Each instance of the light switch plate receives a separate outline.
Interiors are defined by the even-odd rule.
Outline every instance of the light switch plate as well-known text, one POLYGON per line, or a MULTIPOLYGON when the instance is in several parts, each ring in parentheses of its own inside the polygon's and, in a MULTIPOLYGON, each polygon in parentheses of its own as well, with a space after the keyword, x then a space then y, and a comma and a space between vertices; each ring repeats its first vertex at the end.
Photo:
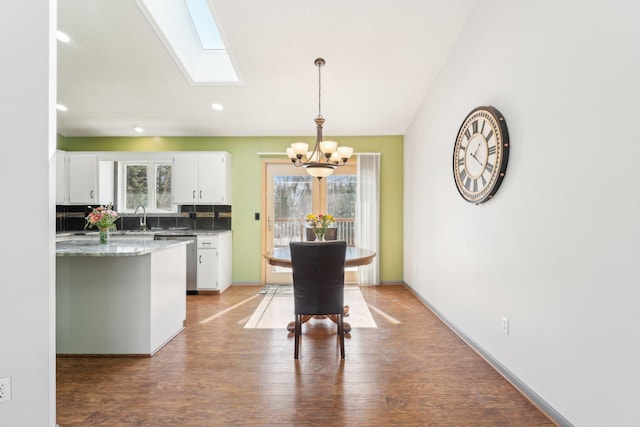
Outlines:
POLYGON ((501 323, 502 332, 507 335, 509 335, 509 320, 506 316, 502 316, 501 323))

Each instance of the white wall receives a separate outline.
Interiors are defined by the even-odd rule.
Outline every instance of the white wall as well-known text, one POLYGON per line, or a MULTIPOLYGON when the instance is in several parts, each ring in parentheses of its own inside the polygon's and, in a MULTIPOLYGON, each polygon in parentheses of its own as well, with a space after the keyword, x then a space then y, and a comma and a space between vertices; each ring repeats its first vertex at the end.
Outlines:
POLYGON ((0 378, 12 377, 12 400, 0 403, 0 426, 55 426, 55 344, 54 279, 55 229, 54 225, 55 171, 55 38, 55 1, 51 6, 48 0, 5 1, 0 8, 0 53, 4 62, 0 69, 0 222, 2 229, 2 243, 0 247, 0 378))
POLYGON ((640 2, 618 0, 480 1, 466 24, 437 81, 431 89, 405 137, 405 281, 427 301, 571 423, 581 426, 640 426, 640 412, 635 408, 640 400, 640 288, 637 269, 640 264, 640 173, 636 168, 640 166, 640 2), (495 199, 477 207, 464 201, 457 192, 452 175, 452 151, 458 128, 468 112, 478 105, 494 105, 505 116, 511 139, 511 150, 506 177, 495 199), (510 317, 510 335, 501 333, 501 315, 510 317))

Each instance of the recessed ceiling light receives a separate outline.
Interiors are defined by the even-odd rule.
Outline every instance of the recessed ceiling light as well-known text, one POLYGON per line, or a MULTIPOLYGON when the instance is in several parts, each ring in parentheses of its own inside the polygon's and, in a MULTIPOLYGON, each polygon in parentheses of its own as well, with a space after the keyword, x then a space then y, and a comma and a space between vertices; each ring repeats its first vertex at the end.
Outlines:
POLYGON ((70 37, 66 34, 63 32, 58 30, 57 33, 57 40, 66 43, 70 41, 70 37))
POLYGON ((134 126, 134 131, 140 133, 144 132, 144 129, 142 127, 136 126, 135 128, 134 126))
POLYGON ((61 104, 56 104, 56 109, 60 111, 68 111, 68 109, 65 105, 61 104))
POLYGON ((211 105, 212 109, 218 111, 222 111, 224 109, 223 105, 222 105, 218 103, 215 103, 211 105))

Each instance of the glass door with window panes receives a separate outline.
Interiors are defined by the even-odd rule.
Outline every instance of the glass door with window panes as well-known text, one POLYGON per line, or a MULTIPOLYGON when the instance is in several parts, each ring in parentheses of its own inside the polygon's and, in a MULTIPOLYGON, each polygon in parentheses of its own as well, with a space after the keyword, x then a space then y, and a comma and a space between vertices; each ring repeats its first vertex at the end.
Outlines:
MULTIPOLYGON (((266 172, 266 211, 267 217, 265 235, 265 251, 270 251, 274 248, 288 246, 290 241, 305 241, 307 224, 305 220, 306 214, 331 214, 336 218, 337 238, 346 241, 348 245, 354 245, 356 186, 356 171, 355 164, 338 168, 333 175, 319 180, 308 175, 304 168, 297 168, 288 163, 267 163, 266 172)), ((291 269, 265 264, 265 278, 267 284, 292 284, 291 269)), ((355 269, 347 269, 345 279, 349 282, 356 282, 355 269)))

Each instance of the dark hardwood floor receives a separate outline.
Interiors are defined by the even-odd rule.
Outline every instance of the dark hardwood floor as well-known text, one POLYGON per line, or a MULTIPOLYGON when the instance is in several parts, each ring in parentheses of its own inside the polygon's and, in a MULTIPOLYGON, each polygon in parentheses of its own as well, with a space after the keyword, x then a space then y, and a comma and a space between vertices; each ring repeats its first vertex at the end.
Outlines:
POLYGON ((233 286, 221 295, 188 296, 186 329, 152 358, 116 357, 58 357, 57 362, 57 422, 62 426, 358 426, 553 426, 550 421, 435 316, 402 285, 361 288, 367 303, 401 322, 396 324, 378 311, 372 310, 378 329, 355 328, 346 342, 346 359, 341 361, 333 324, 326 320, 304 325, 300 359, 293 359, 293 335, 286 332, 286 321, 281 329, 244 329, 244 325, 260 301, 259 286, 233 286))

